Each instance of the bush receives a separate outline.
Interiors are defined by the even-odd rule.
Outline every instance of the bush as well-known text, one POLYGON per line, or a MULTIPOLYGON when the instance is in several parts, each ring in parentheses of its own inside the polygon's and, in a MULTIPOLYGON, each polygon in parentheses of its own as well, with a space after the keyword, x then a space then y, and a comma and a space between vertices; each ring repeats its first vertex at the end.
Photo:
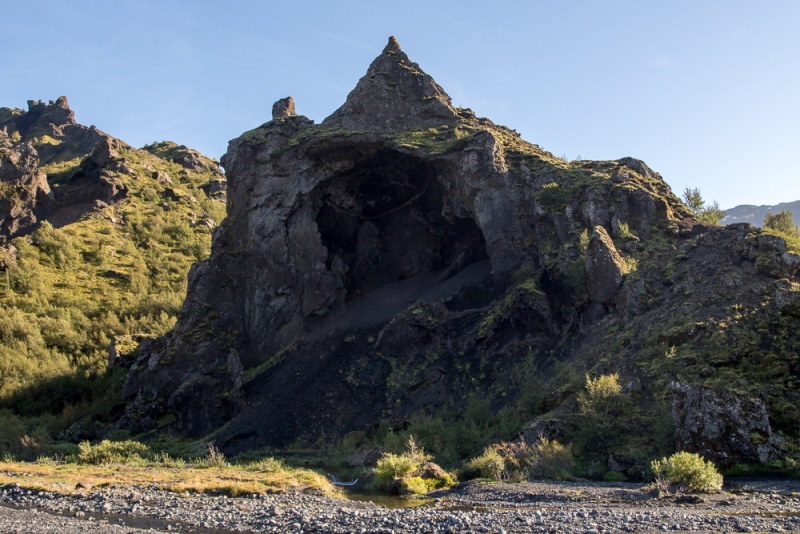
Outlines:
POLYGON ((532 449, 532 454, 531 465, 529 473, 529 478, 534 479, 546 479, 561 480, 571 478, 574 465, 574 460, 571 447, 570 445, 563 445, 556 440, 552 440, 542 437, 539 441, 532 449))
POLYGON ((95 446, 91 445, 89 441, 84 441, 79 444, 79 452, 77 458, 79 463, 96 465, 99 464, 134 464, 144 462, 150 455, 150 451, 148 447, 140 442, 129 440, 130 441, 112 442, 108 440, 104 440, 95 446))
POLYGON ((691 492, 707 493, 719 491, 723 483, 723 477, 712 463, 705 461, 698 454, 681 451, 661 460, 654 460, 651 464, 652 470, 656 477, 657 484, 664 484, 677 485, 691 492))
POLYGON ((578 400, 579 405, 583 413, 598 413, 607 414, 622 391, 618 380, 620 375, 616 374, 601 375, 595 379, 591 379, 587 373, 586 378, 586 392, 579 395, 578 400))
POLYGON ((452 487, 456 485, 455 479, 449 474, 445 473, 443 476, 436 478, 408 477, 403 478, 400 482, 400 486, 399 490, 401 495, 423 495, 431 491, 452 487))
POLYGON ((397 455, 390 453, 385 453, 382 458, 378 460, 376 470, 376 480, 384 482, 390 482, 397 478, 407 475, 419 468, 421 464, 405 455, 397 455))
POLYGON ((212 442, 207 444, 208 452, 204 458, 197 458, 193 460, 194 467, 202 467, 225 468, 230 466, 223 452, 212 442))
POLYGON ((472 475, 482 478, 486 478, 496 480, 500 480, 505 470, 505 460, 495 448, 491 447, 487 447, 481 455, 469 461, 466 465, 466 470, 467 476, 472 475))
POLYGON ((767 213, 764 220, 763 225, 764 229, 769 229, 781 232, 790 233, 796 229, 793 220, 793 215, 791 211, 783 210, 780 212, 775 214, 770 212, 767 213))
POLYGON ((424 450, 416 446, 413 436, 410 436, 406 446, 406 451, 399 455, 388 453, 384 453, 382 457, 378 460, 374 478, 370 485, 374 489, 385 489, 390 483, 411 473, 418 469, 422 464, 432 459, 432 456, 425 454, 424 450))

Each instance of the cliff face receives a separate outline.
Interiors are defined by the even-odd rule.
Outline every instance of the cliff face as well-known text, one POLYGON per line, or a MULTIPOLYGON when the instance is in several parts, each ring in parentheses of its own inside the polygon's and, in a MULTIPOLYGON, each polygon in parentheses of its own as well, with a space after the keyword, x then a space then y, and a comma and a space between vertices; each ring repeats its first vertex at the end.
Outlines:
MULTIPOLYGON (((400 428, 415 412, 462 409, 468 396, 489 399, 494 410, 513 405, 529 392, 531 371, 551 384, 543 407, 556 413, 574 397, 574 384, 558 383, 557 369, 565 364, 592 373, 617 371, 630 383, 647 383, 664 393, 673 378, 700 380, 701 372, 689 363, 676 370, 663 368, 666 352, 717 330, 713 325, 687 333, 688 324, 713 321, 734 303, 753 310, 762 308, 761 290, 775 277, 789 276, 794 257, 747 225, 720 228, 697 223, 660 177, 639 160, 566 162, 523 140, 514 132, 452 105, 446 93, 391 40, 341 107, 319 125, 294 113, 293 101, 276 104, 274 119, 232 141, 222 161, 228 177, 228 217, 214 235, 211 258, 192 267, 189 291, 174 331, 145 344, 129 374, 124 393, 128 407, 119 426, 137 431, 154 428, 158 419, 170 412, 180 433, 198 438, 214 432, 219 444, 230 449, 297 443, 320 443, 386 421, 400 428)), ((655 392, 637 388, 643 403, 653 402, 655 392)))

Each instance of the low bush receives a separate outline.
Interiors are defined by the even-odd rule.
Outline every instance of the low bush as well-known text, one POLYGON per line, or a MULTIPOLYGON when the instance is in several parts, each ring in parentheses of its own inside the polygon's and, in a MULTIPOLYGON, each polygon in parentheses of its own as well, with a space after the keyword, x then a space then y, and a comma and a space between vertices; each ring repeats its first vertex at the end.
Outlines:
POLYGON ((531 452, 531 458, 529 474, 529 478, 534 479, 545 479, 562 480, 571 478, 574 465, 574 460, 571 445, 563 445, 556 440, 552 440, 542 437, 537 444, 532 447, 531 452))
POLYGON ((673 485, 690 492, 703 493, 715 492, 721 489, 723 482, 723 478, 712 462, 705 461, 698 454, 681 451, 661 460, 654 460, 651 464, 651 468, 656 478, 656 485, 673 485))
POLYGON ((88 441, 84 441, 79 444, 79 451, 77 457, 78 462, 84 464, 100 465, 113 464, 138 464, 142 463, 151 456, 149 448, 145 445, 136 441, 128 441, 114 442, 107 440, 103 440, 98 445, 93 445, 88 441))
POLYGON ((494 480, 500 480, 505 470, 505 461, 502 455, 493 447, 487 447, 481 455, 469 461, 465 466, 464 474, 465 478, 486 478, 494 480))
POLYGON ((431 455, 426 454, 422 448, 418 448, 414 440, 413 436, 410 436, 406 446, 406 451, 399 455, 391 453, 384 453, 382 457, 378 460, 375 472, 375 476, 370 484, 372 489, 376 489, 385 490, 395 480, 403 477, 415 471, 424 463, 432 459, 431 455))
POLYGON ((401 495, 423 495, 431 491, 449 488, 456 485, 456 480, 450 474, 446 473, 438 478, 425 478, 414 476, 412 477, 408 476, 400 480, 400 486, 399 491, 401 495))
POLYGON ((404 455, 397 455, 390 453, 385 453, 382 458, 378 460, 376 470, 375 480, 381 482, 390 482, 395 479, 400 478, 411 473, 421 466, 422 464, 404 455))

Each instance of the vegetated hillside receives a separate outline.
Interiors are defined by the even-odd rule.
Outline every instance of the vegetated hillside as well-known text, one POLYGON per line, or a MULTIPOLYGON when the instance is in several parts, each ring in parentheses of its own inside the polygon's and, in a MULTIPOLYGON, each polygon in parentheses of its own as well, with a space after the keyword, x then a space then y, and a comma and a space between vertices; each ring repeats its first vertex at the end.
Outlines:
POLYGON ((791 212, 796 220, 800 220, 800 201, 795 201, 771 206, 767 205, 758 206, 750 205, 741 205, 725 210, 726 217, 721 221, 726 224, 743 222, 752 224, 759 227, 763 226, 764 220, 768 212, 775 214, 785 210, 791 212))
MULTIPOLYGON (((4 243, 0 243, 0 405, 22 416, 48 415, 39 421, 54 433, 90 412, 103 422, 119 393, 118 377, 105 376, 111 340, 122 335, 160 335, 172 328, 185 295, 188 267, 208 256, 212 230, 225 216, 225 179, 216 161, 171 142, 157 143, 138 150, 98 130, 77 124, 64 96, 54 103, 29 102, 28 111, 0 107, 0 202, 4 243)), ((0 450, 20 448, 19 433, 33 433, 8 412, 0 413, 0 450)), ((123 351, 136 349, 135 339, 121 339, 118 348, 123 351)), ((46 428, 39 428, 36 440, 48 441, 46 428)))
POLYGON ((229 452, 271 446, 379 443, 396 450, 411 434, 442 463, 454 465, 496 440, 534 441, 540 435, 569 443, 580 459, 582 474, 640 477, 651 458, 677 448, 698 451, 723 466, 759 462, 791 467, 797 455, 800 420, 799 288, 793 281, 800 259, 781 238, 744 224, 723 227, 697 222, 658 174, 637 159, 567 162, 521 139, 517 133, 452 105, 445 91, 404 54, 393 37, 340 108, 319 125, 295 113, 292 100, 277 101, 272 120, 232 141, 223 160, 228 176, 228 215, 215 238, 210 258, 191 270, 187 299, 176 327, 164 337, 143 342, 139 356, 124 363, 130 366, 123 395, 127 408, 118 425, 134 433, 167 427, 187 436, 214 440, 229 452))

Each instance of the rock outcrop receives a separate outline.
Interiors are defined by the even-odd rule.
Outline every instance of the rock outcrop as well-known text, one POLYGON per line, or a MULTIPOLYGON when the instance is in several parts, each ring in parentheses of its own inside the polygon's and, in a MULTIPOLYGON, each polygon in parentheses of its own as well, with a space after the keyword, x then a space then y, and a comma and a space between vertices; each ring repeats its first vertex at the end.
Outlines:
POLYGON ((54 102, 28 101, 28 112, 16 109, 0 108, 0 132, 2 132, 0 147, 0 178, 5 189, 0 194, 0 213, 5 216, 0 233, 7 238, 33 231, 43 219, 51 220, 58 226, 75 220, 83 214, 94 209, 94 201, 112 202, 124 196, 124 188, 108 169, 116 159, 119 148, 127 145, 94 128, 77 124, 66 98, 62 96, 54 102), (45 169, 58 169, 60 164, 67 170, 68 176, 58 176, 51 190, 45 169))
POLYGON ((296 116, 295 104, 293 98, 290 96, 275 102, 272 109, 272 116, 273 120, 281 119, 296 116))
POLYGON ((0 223, 0 235, 11 236, 32 228, 44 217, 50 213, 55 203, 55 198, 48 184, 46 175, 38 169, 39 159, 38 153, 30 143, 22 143, 6 148, 0 148, 0 213, 4 218, 0 223))
POLYGON ((765 405, 762 400, 741 395, 734 392, 673 382, 671 388, 673 393, 672 416, 676 429, 676 449, 697 453, 725 469, 738 464, 755 463, 767 463, 779 457, 782 451, 783 438, 773 434, 765 405))
POLYGON ((593 229, 586 253, 586 272, 589 297, 592 301, 601 304, 610 304, 622 285, 624 278, 624 263, 607 231, 601 226, 597 226, 593 229))
MULTIPOLYGON (((228 218, 215 231, 211 257, 191 268, 188 293, 175 328, 167 336, 143 343, 125 384, 126 411, 118 426, 134 431, 152 429, 165 414, 173 414, 177 431, 198 438, 214 432, 218 445, 230 451, 272 445, 328 443, 351 431, 370 431, 381 421, 399 430, 419 412, 463 411, 469 398, 487 399, 493 411, 522 402, 540 382, 570 366, 598 373, 617 368, 626 380, 650 379, 667 371, 665 352, 700 342, 703 336, 731 336, 716 318, 744 302, 754 317, 771 310, 758 300, 775 273, 786 271, 785 251, 751 227, 719 227, 698 223, 656 172, 637 159, 567 162, 521 139, 517 133, 453 105, 445 92, 391 40, 341 107, 318 126, 279 101, 274 119, 230 142, 222 162, 226 170, 228 218)), ((540 405, 567 418, 573 388, 552 383, 540 405)), ((696 378, 710 375, 694 355, 679 367, 696 378)), ((733 367, 743 360, 714 353, 713 357, 733 367)), ((791 425, 791 410, 785 408, 781 425, 791 425)), ((568 440, 569 425, 558 426, 568 440)))

